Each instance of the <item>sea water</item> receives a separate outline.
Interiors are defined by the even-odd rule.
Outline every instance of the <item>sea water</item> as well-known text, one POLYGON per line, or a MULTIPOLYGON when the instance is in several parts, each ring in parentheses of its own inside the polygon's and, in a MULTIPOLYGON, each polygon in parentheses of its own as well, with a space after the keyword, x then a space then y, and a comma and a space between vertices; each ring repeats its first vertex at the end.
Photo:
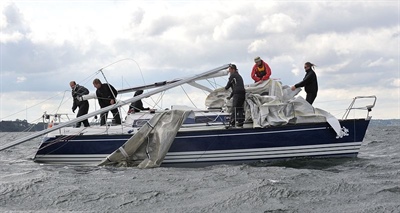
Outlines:
MULTIPOLYGON (((40 142, 39 138, 0 152, 0 212, 203 212, 347 212, 400 212, 400 126, 389 127, 369 127, 359 154, 358 158, 293 160, 270 163, 262 163, 235 165, 222 165, 200 168, 158 168, 150 169, 41 165, 31 160, 40 142)), ((30 133, 0 133, 1 143, 5 143, 30 133)))

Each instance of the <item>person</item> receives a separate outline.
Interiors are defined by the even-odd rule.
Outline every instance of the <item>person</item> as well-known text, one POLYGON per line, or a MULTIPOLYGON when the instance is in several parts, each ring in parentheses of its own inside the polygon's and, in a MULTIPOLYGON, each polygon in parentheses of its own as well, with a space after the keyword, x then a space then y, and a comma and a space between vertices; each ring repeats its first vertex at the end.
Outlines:
MULTIPOLYGON (((149 107, 145 108, 143 107, 143 103, 141 99, 140 100, 133 102, 130 104, 128 113, 135 112, 140 112, 142 110, 150 110, 150 108, 149 107)), ((134 97, 139 95, 143 94, 143 90, 139 90, 135 92, 134 97)))
POLYGON ((306 101, 312 105, 317 96, 318 89, 318 85, 317 78, 316 74, 313 69, 315 66, 316 65, 310 62, 306 62, 304 66, 305 71, 306 73, 304 79, 300 82, 292 86, 291 89, 292 90, 294 91, 297 88, 304 87, 307 95, 306 96, 306 101))
POLYGON ((268 64, 262 60, 259 56, 258 56, 254 58, 255 64, 253 67, 251 75, 251 77, 255 82, 256 83, 260 81, 268 80, 270 78, 271 74, 271 70, 268 64))
MULTIPOLYGON (((93 80, 93 84, 96 89, 96 94, 100 107, 103 108, 112 105, 116 103, 115 98, 116 98, 118 93, 116 89, 110 84, 106 83, 103 84, 100 80, 96 78, 96 79, 93 80)), ((111 110, 113 117, 115 121, 115 124, 121 124, 121 119, 119 113, 118 108, 116 108, 111 110)), ((106 124, 106 121, 108 116, 108 112, 105 112, 101 114, 101 120, 100 124, 101 126, 106 124)))
POLYGON ((235 126, 236 121, 236 119, 238 123, 237 126, 239 127, 243 127, 244 117, 244 111, 243 106, 245 99, 245 90, 243 80, 241 76, 238 72, 237 68, 235 64, 230 64, 229 66, 229 70, 230 76, 226 86, 225 87, 225 91, 232 87, 232 92, 228 98, 227 97, 228 100, 232 98, 233 98, 232 103, 232 107, 233 107, 231 115, 230 124, 230 126, 235 126))
MULTIPOLYGON (((78 84, 77 85, 75 81, 71 81, 69 84, 71 88, 71 92, 73 99, 73 101, 72 112, 75 113, 75 111, 79 106, 79 109, 76 117, 79 117, 88 113, 89 107, 89 103, 87 100, 81 101, 78 100, 78 97, 89 94, 89 90, 83 86, 82 86, 78 84)), ((82 122, 85 128, 90 126, 87 118, 85 120, 78 122, 77 122, 75 127, 79 128, 81 125, 82 122)))

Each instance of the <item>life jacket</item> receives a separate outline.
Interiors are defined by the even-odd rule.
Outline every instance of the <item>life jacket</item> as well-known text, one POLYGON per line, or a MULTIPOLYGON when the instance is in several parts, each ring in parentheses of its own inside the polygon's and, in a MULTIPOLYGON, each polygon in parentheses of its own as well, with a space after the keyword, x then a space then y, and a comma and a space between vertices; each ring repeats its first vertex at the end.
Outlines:
POLYGON ((266 69, 263 63, 262 62, 262 66, 261 69, 258 65, 257 68, 257 72, 255 73, 257 76, 257 77, 261 78, 266 75, 266 69))

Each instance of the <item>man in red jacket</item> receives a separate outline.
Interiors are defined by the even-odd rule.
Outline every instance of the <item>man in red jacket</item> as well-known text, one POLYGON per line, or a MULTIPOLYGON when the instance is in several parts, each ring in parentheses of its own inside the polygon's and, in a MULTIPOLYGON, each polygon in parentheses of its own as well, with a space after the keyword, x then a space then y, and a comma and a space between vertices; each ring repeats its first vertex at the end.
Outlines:
POLYGON ((255 61, 255 65, 253 67, 251 75, 252 79, 256 82, 267 80, 269 79, 271 74, 271 70, 268 64, 261 59, 260 57, 257 57, 253 60, 255 61))

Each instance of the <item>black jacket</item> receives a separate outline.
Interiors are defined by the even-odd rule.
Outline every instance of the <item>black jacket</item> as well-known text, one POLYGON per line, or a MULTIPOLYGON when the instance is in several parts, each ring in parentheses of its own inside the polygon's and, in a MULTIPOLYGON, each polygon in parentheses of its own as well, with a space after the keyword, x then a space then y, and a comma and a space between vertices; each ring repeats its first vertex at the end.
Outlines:
POLYGON ((76 98, 78 97, 89 94, 89 90, 85 87, 78 84, 77 83, 75 87, 71 92, 73 99, 73 104, 72 108, 74 111, 77 107, 82 105, 88 103, 88 101, 80 101, 76 98))
POLYGON ((144 109, 142 100, 137 100, 139 101, 136 101, 130 104, 129 110, 133 110, 135 112, 140 112, 142 110, 147 110, 151 109, 149 107, 145 108, 144 109))
POLYGON ((231 96, 232 98, 233 94, 245 94, 245 92, 244 83, 242 78, 238 72, 237 71, 232 73, 231 73, 227 84, 225 87, 226 91, 227 90, 230 88, 232 88, 232 91, 231 96))
POLYGON ((311 69, 306 70, 306 74, 303 80, 303 81, 300 82, 296 84, 295 85, 296 88, 302 87, 306 87, 305 88, 306 93, 315 93, 315 95, 318 91, 318 85, 316 73, 310 68, 311 69))
POLYGON ((96 95, 98 99, 99 104, 101 108, 111 105, 109 101, 116 98, 118 93, 117 91, 111 84, 103 83, 100 88, 96 90, 96 95), (111 87, 111 91, 110 89, 111 87))

